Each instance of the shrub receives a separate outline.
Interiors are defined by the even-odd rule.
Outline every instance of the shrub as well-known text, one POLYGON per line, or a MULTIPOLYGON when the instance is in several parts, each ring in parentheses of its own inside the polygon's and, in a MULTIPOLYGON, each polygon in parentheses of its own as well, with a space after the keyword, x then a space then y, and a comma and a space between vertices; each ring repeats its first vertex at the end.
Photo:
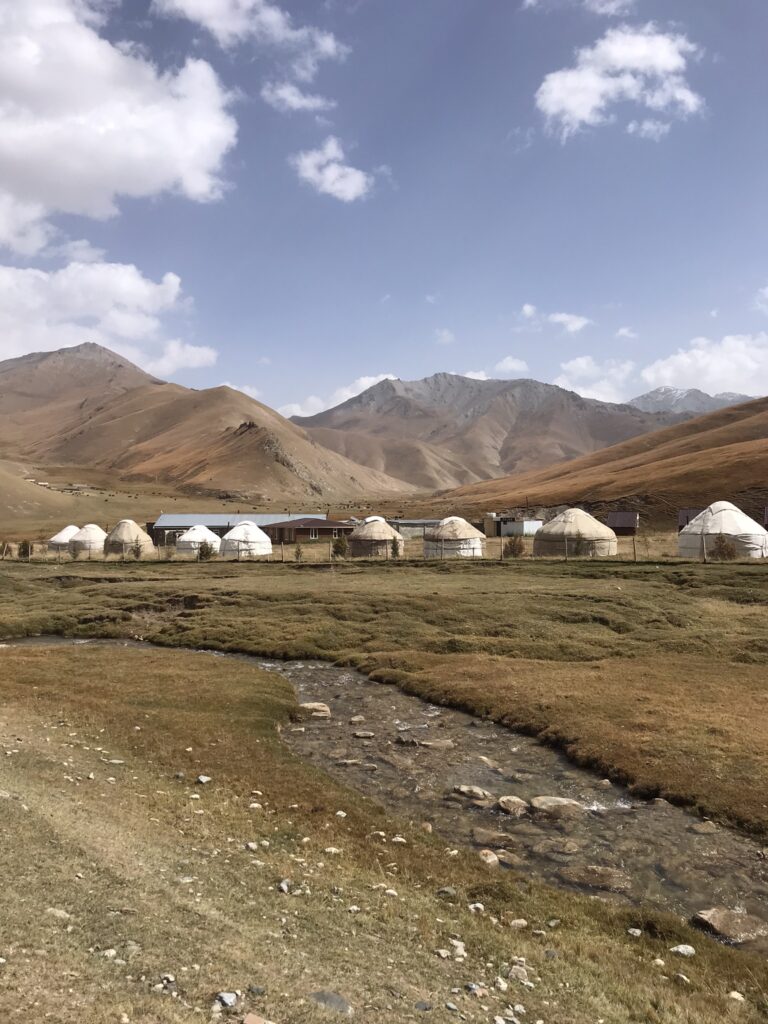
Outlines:
POLYGON ((348 543, 346 535, 342 535, 333 540, 332 551, 334 559, 335 558, 343 559, 347 557, 348 553, 348 543))
POLYGON ((303 548, 300 542, 297 542, 295 547, 294 558, 296 562, 303 562, 303 548))
POLYGON ((525 549, 524 542, 522 536, 516 535, 508 538, 504 544, 503 553, 503 558, 519 558, 523 556, 525 549))
POLYGON ((133 556, 136 561, 140 560, 142 556, 142 547, 140 541, 137 539, 132 546, 131 550, 133 556))
POLYGON ((399 559, 401 552, 401 540, 397 537, 393 537, 391 543, 391 555, 393 559, 399 559))
POLYGON ((31 557, 32 551, 32 543, 28 540, 23 540, 19 543, 18 550, 18 558, 21 559, 27 560, 31 557))
POLYGON ((734 543, 721 533, 717 535, 711 550, 708 554, 713 560, 724 561, 734 561, 737 557, 737 551, 734 543))
POLYGON ((199 545, 198 552, 198 557, 200 561, 210 561, 214 554, 214 550, 212 545, 209 541, 204 541, 199 545))

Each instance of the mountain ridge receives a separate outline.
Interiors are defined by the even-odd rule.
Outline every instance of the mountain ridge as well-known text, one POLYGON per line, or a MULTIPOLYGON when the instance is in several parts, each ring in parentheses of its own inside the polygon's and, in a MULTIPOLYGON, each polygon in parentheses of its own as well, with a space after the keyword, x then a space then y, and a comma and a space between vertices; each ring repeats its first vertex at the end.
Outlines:
POLYGON ((724 392, 712 395, 695 388, 682 389, 669 386, 662 386, 629 400, 628 404, 647 412, 668 412, 689 413, 698 415, 730 406, 752 401, 755 397, 732 392, 724 392))

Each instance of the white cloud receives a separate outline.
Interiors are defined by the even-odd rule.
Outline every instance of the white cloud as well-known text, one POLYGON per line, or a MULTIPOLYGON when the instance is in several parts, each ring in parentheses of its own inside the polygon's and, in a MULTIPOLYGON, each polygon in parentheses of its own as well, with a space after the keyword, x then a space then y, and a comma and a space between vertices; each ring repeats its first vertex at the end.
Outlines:
POLYGON ((694 338, 688 345, 669 356, 655 361, 641 371, 642 378, 652 387, 667 385, 683 388, 695 387, 709 393, 728 391, 749 394, 768 394, 768 333, 762 332, 754 335, 728 335, 717 341, 702 337, 694 338))
MULTIPOLYGON (((755 297, 755 305, 758 310, 768 315, 768 285, 760 289, 759 289, 755 297)), ((715 317, 717 316, 717 310, 713 310, 710 314, 710 316, 715 317)))
POLYGON ((584 355, 560 364, 563 373, 552 382, 565 389, 575 391, 585 397, 608 402, 622 402, 626 383, 636 367, 633 362, 610 359, 598 363, 592 356, 584 355))
POLYGON ((35 351, 47 351, 91 341, 120 352, 154 374, 167 375, 179 369, 211 366, 216 360, 216 350, 206 346, 194 346, 166 336, 164 317, 183 308, 180 278, 169 272, 158 282, 147 279, 134 265, 97 262, 73 263, 56 271, 0 266, 0 360, 35 351))
POLYGON ((454 343, 456 339, 454 332, 447 328, 439 328, 434 331, 434 336, 436 344, 443 345, 449 345, 454 343))
POLYGON ((521 312, 523 317, 527 319, 532 319, 536 316, 537 312, 536 306, 529 303, 525 303, 522 307, 521 312))
POLYGON ((547 316, 547 320, 551 323, 562 326, 567 333, 578 333, 586 327, 594 322, 586 317, 575 314, 565 313, 554 313, 547 316))
POLYGON ((523 360, 512 356, 507 356, 499 361, 494 367, 494 372, 512 376, 529 372, 528 364, 523 360))
POLYGON ((671 130, 671 125, 667 122, 663 122, 656 119, 645 119, 641 121, 632 121, 627 125, 626 132, 631 135, 634 135, 642 139, 660 142, 671 130))
POLYGON ((222 47, 230 47, 248 40, 283 51, 291 56, 293 73, 299 80, 308 81, 313 79, 321 62, 327 60, 343 60, 350 50, 331 33, 312 26, 295 26, 289 14, 276 4, 263 0, 154 0, 153 6, 156 11, 168 15, 185 17, 209 31, 222 47))
POLYGON ((337 137, 329 136, 320 148, 301 152, 290 159, 300 178, 321 193, 329 195, 344 202, 351 202, 365 197, 373 187, 374 179, 372 175, 344 163, 344 151, 337 137))
POLYGON ((248 385, 240 385, 225 381, 222 385, 239 391, 258 401, 261 394, 260 390, 258 388, 248 385))
POLYGON ((326 400, 316 395, 310 395, 300 403, 292 403, 279 407, 278 412, 285 417, 299 416, 303 417, 315 415, 327 409, 332 408, 354 397, 383 380, 393 380, 398 379, 392 374, 385 373, 377 375, 361 376, 348 385, 337 388, 326 400))
POLYGON ((262 87, 261 96, 270 106, 281 112, 319 112, 331 110, 336 106, 336 102, 319 95, 306 93, 293 83, 287 82, 276 83, 268 82, 262 87))
MULTIPOLYGON (((605 16, 620 16, 630 13, 635 7, 635 0, 573 0, 590 13, 605 16)), ((523 0, 523 9, 533 9, 548 6, 543 0, 523 0)))
POLYGON ((469 370, 471 371, 466 371, 461 375, 470 379, 482 381, 487 381, 489 378, 487 373, 483 370, 475 371, 469 370))
POLYGON ((630 340, 635 339, 639 336, 630 326, 623 326, 618 329, 615 336, 618 339, 628 339, 630 340))
POLYGON ((642 27, 621 26, 609 30, 593 46, 578 49, 574 66, 547 74, 536 94, 536 105, 544 116, 550 129, 558 133, 563 141, 586 127, 595 127, 611 121, 611 108, 620 103, 630 103, 667 116, 685 118, 702 110, 704 100, 688 86, 685 76, 689 59, 697 57, 701 51, 685 35, 660 32, 652 22, 642 27))
POLYGON ((436 304, 437 300, 437 296, 433 294, 426 294, 425 297, 425 302, 432 305, 436 304))
POLYGON ((136 47, 112 43, 98 34, 106 7, 104 0, 51 0, 28 2, 0 0, 0 243, 28 256, 41 251, 56 235, 48 218, 57 213, 75 214, 102 219, 115 215, 119 197, 148 197, 171 191, 200 202, 216 199, 222 192, 221 170, 224 157, 236 142, 237 125, 228 110, 231 99, 208 62, 189 59, 178 70, 162 71, 136 47))

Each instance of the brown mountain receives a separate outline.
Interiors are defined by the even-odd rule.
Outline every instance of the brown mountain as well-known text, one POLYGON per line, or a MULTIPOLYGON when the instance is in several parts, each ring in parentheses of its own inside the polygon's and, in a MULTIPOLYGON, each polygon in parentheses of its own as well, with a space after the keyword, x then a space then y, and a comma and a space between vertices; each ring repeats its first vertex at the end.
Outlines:
POLYGON ((322 448, 300 428, 245 394, 224 386, 198 391, 155 379, 117 355, 97 345, 87 344, 50 353, 38 353, 0 363, 0 457, 46 466, 72 466, 91 473, 112 474, 117 481, 151 481, 189 490, 235 492, 254 501, 277 497, 310 497, 337 498, 408 491, 407 485, 322 448))
POLYGON ((293 417, 316 441, 354 461, 422 488, 433 490, 461 485, 571 459, 682 420, 679 414, 645 412, 634 407, 589 400, 562 388, 530 380, 475 380, 452 374, 440 373, 418 381, 385 380, 338 406, 309 418, 293 417))
POLYGON ((609 502, 631 499, 652 509, 680 505, 704 505, 716 500, 731 500, 754 510, 768 503, 768 397, 740 405, 722 409, 678 425, 613 446, 592 455, 536 471, 517 474, 454 490, 433 503, 433 511, 443 507, 477 512, 519 506, 525 503, 549 505, 586 501, 609 502))

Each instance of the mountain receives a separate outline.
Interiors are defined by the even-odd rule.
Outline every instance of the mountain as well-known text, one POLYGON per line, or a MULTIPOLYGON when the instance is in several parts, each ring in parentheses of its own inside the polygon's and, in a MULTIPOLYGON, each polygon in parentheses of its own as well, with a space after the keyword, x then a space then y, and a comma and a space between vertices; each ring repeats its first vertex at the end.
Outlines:
POLYGON ((630 400, 628 404, 649 413, 662 412, 702 414, 730 406, 752 401, 751 396, 728 392, 719 393, 713 396, 697 389, 681 389, 665 386, 653 390, 630 400))
POLYGON ((530 380, 476 380, 452 374, 441 373, 416 381, 384 380, 338 406, 314 416, 293 418, 315 441, 359 463, 424 489, 444 489, 574 458, 679 421, 680 415, 666 412, 648 413, 627 405, 618 405, 587 399, 559 387, 530 380))
POLYGON ((310 497, 337 498, 408 491, 407 485, 322 448, 299 428, 266 406, 240 392, 225 386, 198 391, 155 379, 116 354, 93 343, 48 353, 38 353, 0 363, 0 457, 41 466, 80 466, 83 473, 112 474, 117 481, 151 481, 190 491, 233 492, 256 502, 278 497, 310 497))
POLYGON ((585 501, 610 502, 621 500, 648 507, 702 506, 718 499, 731 500, 755 509, 768 504, 768 397, 713 412, 652 434, 645 435, 568 463, 488 481, 448 492, 422 510, 433 514, 449 508, 478 513, 530 504, 552 505, 585 501))

